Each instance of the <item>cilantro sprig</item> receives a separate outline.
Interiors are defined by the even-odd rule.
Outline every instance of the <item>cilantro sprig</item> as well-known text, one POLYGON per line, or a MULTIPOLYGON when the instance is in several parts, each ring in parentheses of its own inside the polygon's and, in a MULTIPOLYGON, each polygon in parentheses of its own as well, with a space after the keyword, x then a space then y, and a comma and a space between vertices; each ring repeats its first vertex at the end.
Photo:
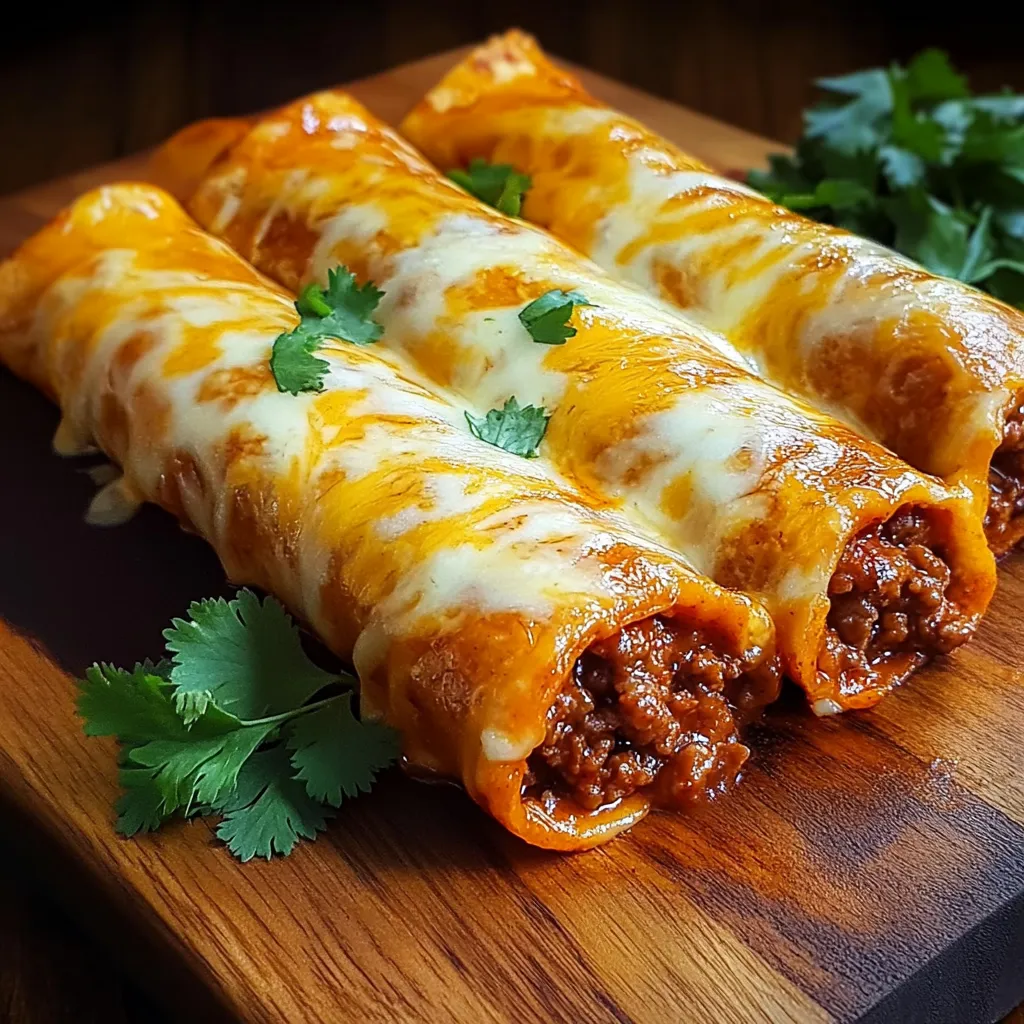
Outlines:
POLYGON ((92 665, 81 682, 77 707, 88 736, 115 736, 121 743, 119 778, 124 791, 117 804, 117 830, 126 836, 156 829, 172 816, 219 815, 218 836, 240 860, 290 853, 300 838, 313 839, 344 800, 370 790, 377 774, 395 760, 399 751, 397 734, 384 724, 357 720, 352 709, 354 678, 344 673, 332 674, 316 666, 303 651, 297 628, 278 601, 241 590, 236 598, 199 601, 190 606, 187 619, 176 619, 164 634, 171 659, 138 664, 130 671, 105 664, 92 665))
POLYGON ((590 304, 586 297, 576 290, 565 292, 554 288, 531 302, 518 314, 519 319, 535 342, 550 345, 561 345, 577 334, 576 328, 568 325, 575 306, 586 306, 590 304))
POLYGON ((1024 96, 1008 92, 991 96, 972 96, 967 82, 940 51, 928 49, 905 66, 868 70, 817 82, 827 95, 826 101, 804 113, 804 132, 792 156, 772 156, 769 171, 751 171, 747 181, 776 201, 822 221, 838 225, 899 250, 931 270, 973 284, 1014 305, 1024 309, 1024 96))
POLYGON ((354 274, 342 265, 328 272, 328 287, 324 289, 315 284, 309 284, 303 289, 295 303, 296 311, 301 315, 300 323, 295 329, 279 336, 274 343, 269 364, 280 392, 296 395, 302 392, 321 392, 329 364, 315 354, 329 337, 363 346, 376 342, 383 332, 383 327, 371 317, 384 293, 371 282, 358 287, 354 274))
POLYGON ((550 416, 543 407, 527 406, 521 407, 514 396, 506 401, 502 409, 492 409, 482 419, 465 412, 471 432, 479 439, 517 455, 528 458, 538 457, 538 447, 546 431, 550 416))
POLYGON ((481 158, 474 158, 467 169, 454 168, 448 171, 446 175, 472 195, 503 213, 516 217, 520 214, 523 197, 532 185, 531 176, 518 172, 509 164, 492 164, 481 158))

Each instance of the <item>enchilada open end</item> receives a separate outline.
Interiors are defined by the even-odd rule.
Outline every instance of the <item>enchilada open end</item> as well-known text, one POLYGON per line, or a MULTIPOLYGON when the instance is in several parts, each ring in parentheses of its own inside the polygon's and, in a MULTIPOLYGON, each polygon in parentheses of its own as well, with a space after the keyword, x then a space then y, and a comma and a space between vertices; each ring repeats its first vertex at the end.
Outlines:
POLYGON ((402 122, 401 132, 443 170, 466 167, 473 158, 510 166, 532 179, 523 202, 523 216, 575 247, 616 276, 641 286, 727 337, 761 375, 889 448, 917 469, 972 489, 993 552, 1003 554, 1024 538, 1024 461, 1020 411, 1024 388, 1024 314, 958 281, 940 278, 885 247, 786 210, 738 182, 721 175, 642 124, 589 95, 577 78, 548 59, 531 37, 514 30, 489 40, 447 73, 402 122))
POLYGON ((991 547, 997 555, 1006 553, 1015 547, 1024 537, 1024 391, 1020 391, 1010 403, 1003 417, 1004 422, 1001 440, 991 460, 988 478, 989 498, 985 522, 985 530, 991 547))
MULTIPOLYGON (((729 609, 723 619, 702 593, 699 607, 683 602, 596 638, 593 626, 566 627, 540 677, 523 687, 523 622, 516 620, 488 622, 486 647, 475 629, 453 631, 441 637, 404 642, 385 669, 361 665, 364 707, 414 737, 409 753, 412 765, 462 779, 471 796, 509 829, 535 845, 561 849, 582 848, 601 841, 642 817, 652 805, 680 811, 720 795, 735 782, 750 753, 739 735, 744 724, 778 695, 779 677, 775 661, 751 649, 736 655, 736 624, 729 609), (473 727, 453 735, 467 691, 473 693, 473 727), (436 751, 454 745, 461 763, 437 761, 436 751), (521 690, 515 706, 509 706, 507 692, 521 690)), ((357 643, 355 661, 359 668, 362 654, 357 643)), ((629 573, 645 569, 635 561, 629 573)), ((534 635, 544 646, 544 633, 534 635)))
POLYGON ((275 340, 298 323, 291 297, 194 224, 167 193, 146 185, 120 185, 89 192, 0 266, 0 360, 50 394, 62 409, 61 441, 68 450, 95 444, 123 469, 122 496, 158 503, 214 546, 231 580, 258 585, 278 596, 340 656, 351 657, 361 681, 361 714, 384 719, 400 731, 407 765, 461 781, 475 800, 512 831, 535 845, 569 850, 601 843, 642 817, 652 802, 678 807, 713 795, 733 782, 748 754, 738 735, 742 719, 775 696, 778 686, 769 616, 751 600, 714 584, 609 507, 579 494, 542 459, 524 459, 475 438, 466 428, 465 405, 382 345, 325 344, 323 390, 289 394, 278 390, 268 362, 275 340))
POLYGON ((891 518, 859 531, 846 546, 828 584, 829 603, 816 668, 816 681, 811 703, 817 714, 827 714, 851 708, 870 706, 935 656, 950 653, 971 637, 980 618, 966 577, 951 570, 962 561, 951 533, 951 516, 935 508, 907 505, 898 510, 891 518))

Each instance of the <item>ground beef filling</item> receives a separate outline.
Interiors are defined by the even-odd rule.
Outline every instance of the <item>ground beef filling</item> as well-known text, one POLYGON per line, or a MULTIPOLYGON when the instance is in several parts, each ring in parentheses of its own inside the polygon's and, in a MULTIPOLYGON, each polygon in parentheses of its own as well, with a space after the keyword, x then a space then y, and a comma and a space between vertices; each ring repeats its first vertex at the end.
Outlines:
POLYGON ((887 689, 900 682, 929 657, 951 651, 971 637, 972 625, 955 602, 946 595, 952 573, 936 549, 933 526, 920 509, 902 508, 888 522, 871 527, 857 535, 846 548, 829 584, 831 602, 824 645, 818 661, 818 670, 837 682, 841 694, 848 697, 867 690, 887 689))
POLYGON ((1006 418, 1002 443, 994 455, 989 472, 989 505, 985 520, 985 531, 990 547, 1000 555, 1018 542, 1024 534, 1024 400, 1020 400, 1006 418))
POLYGON ((768 702, 777 690, 777 679, 747 683, 739 660, 722 655, 702 632, 689 630, 667 619, 656 617, 628 626, 614 636, 595 645, 578 660, 573 673, 548 712, 545 742, 531 754, 523 785, 524 797, 540 800, 553 810, 555 802, 566 797, 590 811, 646 788, 661 805, 680 806, 722 790, 735 779, 749 752, 738 737, 734 706, 750 707, 768 702))

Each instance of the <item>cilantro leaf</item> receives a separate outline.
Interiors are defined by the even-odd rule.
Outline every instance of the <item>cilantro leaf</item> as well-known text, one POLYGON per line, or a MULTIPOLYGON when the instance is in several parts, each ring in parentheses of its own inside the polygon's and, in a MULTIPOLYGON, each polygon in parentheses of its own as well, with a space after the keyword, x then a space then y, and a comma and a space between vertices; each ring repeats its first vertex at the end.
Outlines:
POLYGON ((297 395, 302 392, 322 392, 324 388, 323 379, 329 369, 329 362, 314 355, 323 343, 325 336, 303 322, 293 331, 280 335, 274 342, 270 362, 270 367, 279 391, 297 395))
POLYGON ((242 589, 234 600, 205 600, 191 604, 188 619, 175 619, 165 635, 172 660, 139 663, 131 672, 104 664, 92 665, 81 682, 78 707, 87 735, 116 736, 122 743, 118 773, 123 792, 117 802, 117 830, 126 837, 157 828, 170 816, 224 815, 218 833, 241 859, 289 852, 299 837, 311 838, 325 826, 329 811, 323 806, 370 789, 377 773, 398 755, 398 735, 384 724, 359 722, 352 713, 352 692, 338 687, 356 682, 351 677, 320 670, 303 652, 297 628, 279 603, 242 589), (318 691, 327 691, 316 704, 307 703, 318 691))
POLYGON ((531 176, 516 171, 510 164, 491 164, 481 158, 473 158, 466 170, 456 168, 448 171, 446 175, 472 195, 505 214, 516 217, 520 214, 523 196, 532 184, 531 176))
POLYGON ((325 828, 331 812, 309 796, 303 784, 292 777, 288 752, 279 746, 253 755, 242 768, 234 794, 219 807, 224 816, 215 833, 243 863, 258 855, 269 860, 276 853, 287 856, 301 838, 312 839, 325 828))
POLYGON ((996 226, 1010 238, 1024 241, 1024 209, 1010 209, 997 212, 995 218, 996 226))
POLYGON ((333 311, 331 304, 327 301, 322 290, 315 282, 311 282, 302 289, 294 305, 301 317, 313 317, 322 319, 331 315, 333 311))
POLYGON ((160 788, 155 784, 152 771, 143 769, 122 769, 119 773, 119 778, 123 791, 116 804, 117 818, 115 826, 117 832, 129 838, 140 832, 153 831, 160 827, 167 816, 164 812, 164 795, 160 788))
POLYGON ((98 663, 86 670, 85 679, 81 681, 76 707, 79 715, 84 721, 84 733, 89 736, 114 736, 125 741, 148 740, 163 736, 186 735, 187 729, 175 711, 170 695, 171 685, 163 678, 138 665, 130 672, 107 664, 98 663))
POLYGON ((995 259, 981 265, 974 273, 974 279, 977 280, 987 277, 1000 270, 1010 270, 1018 274, 1024 275, 1024 261, 1008 259, 995 259))
POLYGON ((188 725, 174 710, 173 685, 137 666, 132 673, 106 666, 92 666, 81 686, 78 708, 87 735, 116 735, 127 744, 122 760, 120 779, 126 791, 119 807, 129 833, 154 827, 164 818, 198 801, 208 805, 233 788, 239 767, 276 726, 274 722, 246 726, 210 702, 201 716, 188 725))
POLYGON ((516 399, 510 396, 501 410, 491 409, 483 419, 472 416, 469 412, 465 413, 471 432, 480 439, 514 454, 529 458, 537 457, 539 445, 546 431, 550 415, 541 407, 528 406, 520 407, 516 399))
POLYGON ((357 285, 355 275, 343 266, 328 271, 328 288, 322 292, 314 286, 308 286, 304 291, 307 308, 311 308, 310 295, 315 289, 318 300, 332 309, 329 314, 318 313, 313 315, 320 317, 318 327, 324 334, 360 345, 375 343, 383 333, 383 327, 370 317, 385 293, 368 281, 361 287, 357 285))
POLYGON ((295 719, 290 723, 285 743, 292 752, 291 762, 296 771, 295 778, 303 782, 310 798, 337 808, 345 797, 352 798, 363 792, 369 792, 378 773, 392 763, 400 752, 397 732, 380 723, 357 720, 352 711, 350 694, 346 694, 324 707, 295 719))
POLYGON ((973 98, 970 102, 974 109, 987 113, 998 121, 1010 124, 1017 122, 1024 117, 1024 96, 1014 94, 1007 91, 1000 95, 973 98))
POLYGON ((194 602, 188 609, 189 620, 176 618, 164 633, 168 651, 173 653, 171 680, 175 687, 175 707, 187 724, 198 719, 212 699, 222 709, 242 719, 254 719, 300 705, 337 678, 312 663, 302 648, 298 630, 281 604, 269 596, 261 603, 253 592, 244 589, 231 601, 220 598, 194 602))
POLYGON ((127 760, 151 770, 152 782, 164 799, 160 810, 166 816, 197 803, 214 807, 234 790, 239 772, 246 761, 267 738, 277 723, 244 726, 226 734, 205 739, 157 740, 130 749, 127 753, 127 760))
POLYGON ((923 159, 915 153, 894 145, 885 145, 880 148, 878 154, 884 175, 890 187, 894 190, 899 190, 913 187, 922 183, 926 175, 927 167, 923 159))
POLYGON ((1001 258, 979 269, 978 280, 984 279, 984 287, 992 294, 1003 301, 1020 308, 1024 308, 1024 261, 1015 261, 1001 258))
POLYGON ((1024 124, 1011 125, 996 118, 988 112, 978 111, 964 134, 962 146, 963 160, 978 163, 988 162, 1018 168, 1024 163, 1024 124))
POLYGON ((889 137, 894 144, 928 162, 939 162, 943 158, 946 136, 944 127, 923 111, 913 109, 911 98, 911 89, 906 75, 894 70, 890 73, 893 98, 892 116, 889 137))
POLYGON ((520 321, 536 343, 554 345, 560 345, 577 334, 577 329, 568 325, 575 306, 590 305, 589 301, 579 292, 574 290, 567 292, 555 289, 545 293, 525 306, 518 315, 520 321))
POLYGON ((890 85, 885 71, 877 69, 869 69, 839 76, 821 77, 814 82, 821 90, 868 101, 871 105, 886 110, 891 103, 890 85))
POLYGON ((830 103, 810 109, 804 115, 805 133, 808 138, 820 140, 839 153, 850 154, 873 147, 878 141, 878 120, 891 112, 893 105, 892 87, 887 73, 880 70, 870 70, 835 78, 819 79, 817 83, 822 88, 851 98, 847 103, 838 105, 830 103))
POLYGON ((213 705, 205 709, 199 721, 185 722, 175 710, 173 685, 165 675, 156 675, 156 671, 170 671, 171 661, 163 661, 155 669, 147 662, 137 666, 130 672, 104 664, 97 664, 87 669, 85 679, 81 680, 77 708, 87 736, 114 736, 123 742, 136 744, 154 740, 221 735, 239 726, 238 718, 213 705))
POLYGON ((967 83, 939 50, 926 50, 904 66, 868 70, 817 82, 827 95, 824 102, 806 112, 804 133, 792 154, 773 156, 768 171, 751 171, 747 180, 770 198, 822 221, 850 229, 897 249, 935 273, 957 277, 1024 309, 1024 279, 1020 271, 1024 256, 1024 97, 1010 92, 992 96, 972 96, 967 83))
POLYGON ((384 328, 371 316, 384 294, 371 281, 359 287, 353 273, 343 266, 328 271, 327 290, 311 283, 302 290, 294 305, 301 318, 299 324, 293 331, 282 334, 274 342, 269 364, 280 392, 296 395, 302 392, 320 392, 324 389, 323 379, 329 368, 329 363, 315 355, 327 339, 332 338, 360 345, 372 344, 380 338, 384 328))
POLYGON ((950 63, 946 54, 937 49, 928 49, 915 56, 910 62, 906 70, 906 78, 911 98, 915 100, 944 100, 965 97, 970 94, 966 78, 955 71, 950 63))
POLYGON ((836 210, 850 208, 871 201, 873 197, 870 190, 858 182, 845 179, 827 179, 818 183, 812 193, 784 196, 781 201, 784 205, 796 210, 818 207, 832 207, 836 210))
POLYGON ((896 248, 912 255, 932 271, 949 276, 957 276, 967 257, 970 231, 966 219, 957 215, 951 208, 933 196, 922 192, 909 192, 891 201, 887 207, 896 225, 896 248))
POLYGON ((961 280, 971 283, 989 276, 991 271, 979 275, 979 271, 987 271, 995 246, 992 230, 993 207, 987 205, 981 212, 968 240, 967 248, 963 262, 955 275, 961 280))

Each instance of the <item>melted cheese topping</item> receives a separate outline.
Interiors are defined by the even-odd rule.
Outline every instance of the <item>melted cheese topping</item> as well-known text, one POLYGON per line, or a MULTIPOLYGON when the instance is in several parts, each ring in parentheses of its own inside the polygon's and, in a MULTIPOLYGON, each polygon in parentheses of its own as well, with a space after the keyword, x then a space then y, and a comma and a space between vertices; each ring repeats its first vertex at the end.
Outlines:
MULTIPOLYGON (((399 139, 344 93, 319 93, 270 116, 205 177, 190 206, 202 223, 214 225, 245 257, 294 291, 342 263, 386 292, 376 314, 386 331, 381 344, 403 355, 436 385, 450 390, 481 414, 513 397, 552 413, 541 453, 592 502, 621 511, 722 584, 746 591, 765 603, 775 620, 786 671, 809 687, 819 686, 814 669, 828 609, 827 582, 851 534, 910 502, 951 508, 959 536, 954 567, 963 595, 975 594, 979 612, 991 587, 992 563, 965 493, 952 493, 829 418, 795 402, 744 369, 740 355, 729 342, 627 284, 618 283, 553 237, 481 205, 435 172, 399 139), (517 317, 526 304, 553 289, 581 291, 590 302, 571 314, 577 335, 561 346, 536 344, 517 317), (332 145, 335 123, 362 140, 358 148, 332 145)), ((583 111, 579 119, 618 132, 621 118, 583 111)), ((640 155, 654 143, 630 129, 640 155)))
POLYGON ((988 465, 1001 439, 1005 411, 1024 385, 1024 315, 958 282, 939 279, 885 248, 781 209, 741 184, 718 175, 632 119, 604 107, 586 93, 578 81, 553 66, 529 37, 512 31, 478 49, 448 74, 438 89, 448 102, 437 104, 432 91, 406 119, 401 130, 442 168, 463 166, 473 157, 512 164, 533 177, 523 213, 618 275, 679 306, 706 325, 729 336, 755 371, 886 445, 920 469, 953 481, 966 480, 983 508, 988 499, 988 465))
POLYGON ((197 229, 168 195, 150 187, 125 185, 90 192, 0 268, 0 357, 59 397, 63 415, 60 446, 78 450, 92 440, 124 468, 94 499, 89 516, 100 523, 118 520, 143 498, 158 502, 212 543, 233 580, 258 584, 279 595, 341 655, 353 654, 361 680, 363 713, 384 716, 403 732, 406 757, 414 764, 463 778, 470 792, 510 827, 537 842, 574 846, 606 839, 644 812, 644 799, 562 821, 554 840, 529 820, 519 798, 520 763, 543 738, 547 708, 583 649, 628 623, 655 614, 675 615, 720 634, 725 648, 756 663, 770 648, 771 623, 749 600, 715 586, 605 503, 589 502, 545 459, 522 459, 471 436, 462 402, 436 386, 393 348, 334 343, 318 352, 329 363, 322 393, 279 393, 268 366, 274 340, 298 322, 290 296, 265 280, 224 245, 197 229))

